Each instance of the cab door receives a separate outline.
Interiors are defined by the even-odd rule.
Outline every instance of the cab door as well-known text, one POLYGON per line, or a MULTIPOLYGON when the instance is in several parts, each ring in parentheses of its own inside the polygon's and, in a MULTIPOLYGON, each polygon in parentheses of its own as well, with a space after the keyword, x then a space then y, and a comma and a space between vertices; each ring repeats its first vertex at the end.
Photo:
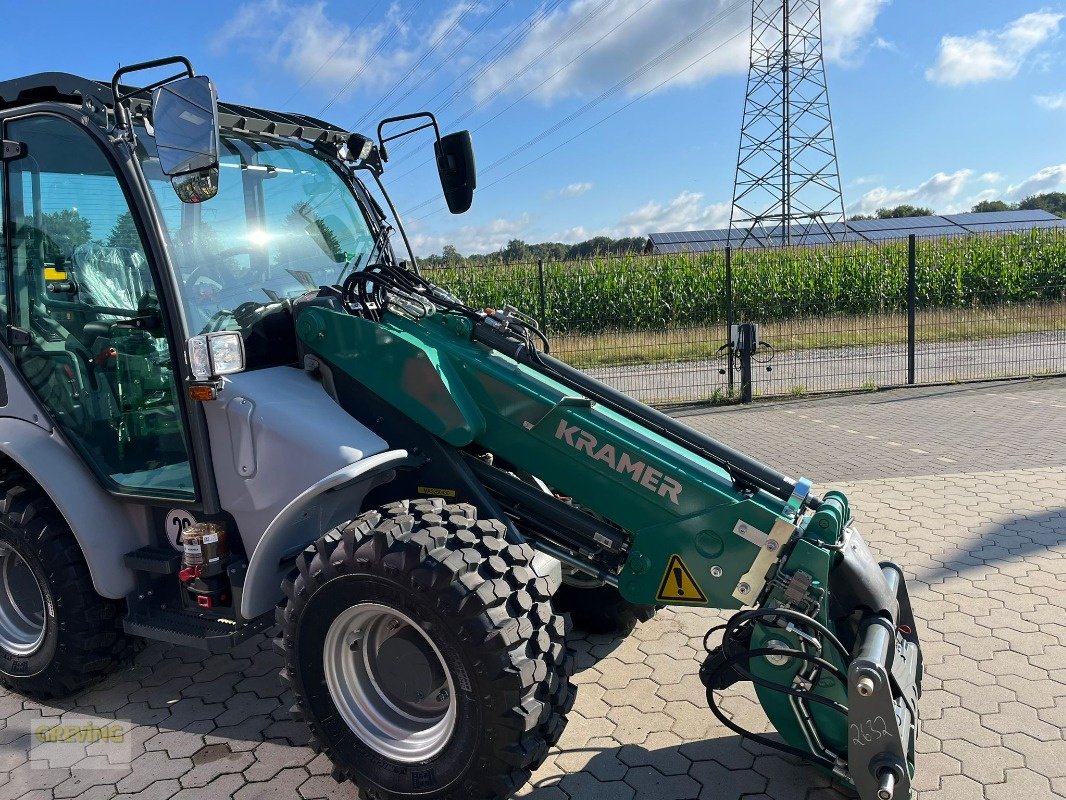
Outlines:
POLYGON ((10 232, 11 302, 9 340, 19 370, 52 416, 52 420, 111 491, 140 496, 194 501, 196 495, 165 314, 161 311, 159 287, 135 215, 109 157, 85 129, 66 117, 42 113, 5 121, 3 138, 23 143, 26 156, 8 162, 6 229, 10 232))

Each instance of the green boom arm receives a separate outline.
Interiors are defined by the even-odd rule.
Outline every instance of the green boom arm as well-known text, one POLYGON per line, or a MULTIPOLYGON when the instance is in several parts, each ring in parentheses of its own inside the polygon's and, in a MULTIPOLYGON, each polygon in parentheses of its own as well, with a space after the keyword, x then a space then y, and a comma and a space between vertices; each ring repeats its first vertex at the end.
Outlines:
POLYGON ((598 402, 531 361, 523 363, 484 343, 476 328, 493 324, 463 314, 439 313, 416 319, 387 311, 380 322, 313 304, 298 310, 297 332, 306 347, 452 447, 483 449, 543 481, 558 494, 612 522, 629 537, 620 569, 613 576, 623 596, 636 603, 738 608, 751 605, 703 667, 710 692, 741 679, 753 680, 768 715, 790 746, 875 798, 890 774, 897 797, 907 797, 912 771, 920 656, 903 582, 891 586, 850 523, 846 497, 831 492, 813 513, 798 495, 790 501, 738 481, 729 469, 607 403, 598 402), (868 663, 857 658, 872 625, 910 632, 889 637, 891 652, 866 654, 868 663), (852 720, 858 697, 881 700, 863 719, 852 720), (809 632, 816 623, 840 646, 829 647, 809 632), (867 696, 848 690, 865 677, 876 687, 867 696), (801 623, 769 613, 778 607, 801 616, 801 623), (771 657, 747 657, 745 652, 768 653, 771 657))

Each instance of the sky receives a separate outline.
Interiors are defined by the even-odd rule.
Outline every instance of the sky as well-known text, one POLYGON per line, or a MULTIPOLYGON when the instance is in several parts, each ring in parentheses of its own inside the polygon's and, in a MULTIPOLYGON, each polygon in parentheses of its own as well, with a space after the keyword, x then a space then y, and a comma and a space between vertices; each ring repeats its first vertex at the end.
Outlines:
MULTIPOLYGON (((46 1, 5 8, 7 30, 48 31, 46 48, 38 36, 7 37, 0 59, 0 79, 42 71, 66 71, 107 80, 119 65, 180 53, 214 81, 223 100, 314 115, 347 129, 372 133, 381 117, 427 109, 437 114, 444 130, 471 129, 480 173, 473 208, 461 217, 447 213, 433 165, 431 136, 413 137, 392 147, 384 178, 420 256, 438 252, 449 242, 464 253, 493 251, 511 240, 576 242, 596 235, 627 236, 728 225, 750 46, 750 0, 249 0, 238 2, 187 0, 156 15, 144 1, 95 0, 91 3, 46 1)), ((902 203, 928 206, 941 213, 965 211, 982 199, 1016 200, 1033 193, 1066 189, 1066 2, 975 3, 962 0, 822 0, 825 57, 845 206, 852 215, 902 203)))

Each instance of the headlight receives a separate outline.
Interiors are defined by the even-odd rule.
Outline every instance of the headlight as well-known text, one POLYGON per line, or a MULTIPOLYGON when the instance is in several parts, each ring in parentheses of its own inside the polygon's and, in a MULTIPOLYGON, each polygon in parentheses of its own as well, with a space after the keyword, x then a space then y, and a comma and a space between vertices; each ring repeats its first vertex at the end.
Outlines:
POLYGON ((242 335, 238 332, 220 331, 191 337, 187 344, 190 370, 195 380, 202 381, 243 371, 245 367, 245 354, 242 335))

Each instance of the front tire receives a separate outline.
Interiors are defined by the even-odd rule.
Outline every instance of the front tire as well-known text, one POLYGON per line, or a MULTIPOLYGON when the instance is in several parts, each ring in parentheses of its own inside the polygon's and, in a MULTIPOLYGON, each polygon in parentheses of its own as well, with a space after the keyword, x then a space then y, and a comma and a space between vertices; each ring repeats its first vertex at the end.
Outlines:
POLYGON ((135 652, 139 641, 125 635, 121 627, 123 603, 101 597, 96 593, 87 564, 72 531, 48 497, 27 475, 12 469, 0 481, 0 686, 40 700, 67 696, 107 676, 135 652))
POLYGON ((506 542, 506 528, 496 520, 479 520, 472 505, 445 505, 441 500, 402 501, 365 514, 322 537, 297 559, 297 569, 283 585, 287 599, 277 609, 283 636, 277 641, 286 663, 281 675, 296 695, 294 711, 308 723, 317 748, 332 758, 335 778, 354 780, 367 800, 503 798, 520 788, 561 735, 573 698, 570 654, 566 646, 567 621, 552 609, 549 582, 532 571, 530 547, 506 542))

